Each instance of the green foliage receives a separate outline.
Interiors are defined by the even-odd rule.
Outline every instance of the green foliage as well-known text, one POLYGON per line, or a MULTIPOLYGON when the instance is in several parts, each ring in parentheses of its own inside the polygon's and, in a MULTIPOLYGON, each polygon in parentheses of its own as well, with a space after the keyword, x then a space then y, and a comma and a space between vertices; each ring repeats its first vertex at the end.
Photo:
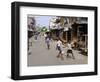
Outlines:
POLYGON ((47 30, 47 29, 44 25, 41 29, 41 32, 46 32, 47 30))

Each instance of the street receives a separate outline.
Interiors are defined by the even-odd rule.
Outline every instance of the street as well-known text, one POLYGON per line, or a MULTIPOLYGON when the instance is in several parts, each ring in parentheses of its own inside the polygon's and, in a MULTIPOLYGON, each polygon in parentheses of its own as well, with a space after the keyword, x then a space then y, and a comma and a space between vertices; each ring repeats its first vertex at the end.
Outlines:
POLYGON ((83 64, 87 64, 88 62, 88 56, 85 56, 81 54, 79 54, 79 51, 75 50, 73 50, 73 51, 75 58, 74 60, 71 56, 70 54, 70 57, 66 58, 66 55, 65 57, 67 50, 67 48, 63 48, 64 52, 65 52, 63 58, 64 56, 64 60, 60 60, 62 59, 56 57, 58 53, 58 51, 56 49, 56 41, 52 40, 50 44, 50 48, 48 51, 45 41, 44 36, 38 36, 37 40, 34 40, 34 37, 32 37, 33 44, 32 45, 31 47, 30 45, 29 52, 31 52, 31 54, 28 54, 28 66, 45 66, 60 65, 72 65, 83 64))

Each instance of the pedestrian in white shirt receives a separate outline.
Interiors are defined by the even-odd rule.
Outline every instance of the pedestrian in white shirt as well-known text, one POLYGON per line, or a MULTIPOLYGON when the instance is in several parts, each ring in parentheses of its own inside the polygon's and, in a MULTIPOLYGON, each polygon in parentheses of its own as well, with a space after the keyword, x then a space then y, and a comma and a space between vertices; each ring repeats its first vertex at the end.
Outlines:
POLYGON ((46 43, 47 36, 46 32, 44 35, 45 41, 46 43))
POLYGON ((56 48, 59 52, 57 56, 57 58, 61 58, 61 60, 64 60, 62 50, 62 42, 58 39, 57 41, 56 48))
POLYGON ((66 57, 69 57, 69 54, 72 54, 73 59, 75 59, 72 48, 72 45, 70 41, 69 41, 67 46, 68 48, 66 57))

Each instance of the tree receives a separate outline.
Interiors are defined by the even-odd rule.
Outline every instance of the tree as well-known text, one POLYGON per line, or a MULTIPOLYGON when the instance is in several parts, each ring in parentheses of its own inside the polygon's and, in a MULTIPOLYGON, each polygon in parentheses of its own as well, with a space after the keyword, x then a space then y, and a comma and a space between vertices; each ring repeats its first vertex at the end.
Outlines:
POLYGON ((44 26, 41 28, 41 32, 47 32, 47 30, 46 26, 44 26))

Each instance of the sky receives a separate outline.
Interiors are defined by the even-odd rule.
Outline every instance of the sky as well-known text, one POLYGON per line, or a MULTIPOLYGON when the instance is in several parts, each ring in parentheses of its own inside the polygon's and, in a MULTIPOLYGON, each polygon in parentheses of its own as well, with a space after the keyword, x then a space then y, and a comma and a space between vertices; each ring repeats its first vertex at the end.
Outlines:
POLYGON ((48 28, 50 19, 53 17, 51 16, 34 16, 36 21, 36 25, 45 26, 48 28))

